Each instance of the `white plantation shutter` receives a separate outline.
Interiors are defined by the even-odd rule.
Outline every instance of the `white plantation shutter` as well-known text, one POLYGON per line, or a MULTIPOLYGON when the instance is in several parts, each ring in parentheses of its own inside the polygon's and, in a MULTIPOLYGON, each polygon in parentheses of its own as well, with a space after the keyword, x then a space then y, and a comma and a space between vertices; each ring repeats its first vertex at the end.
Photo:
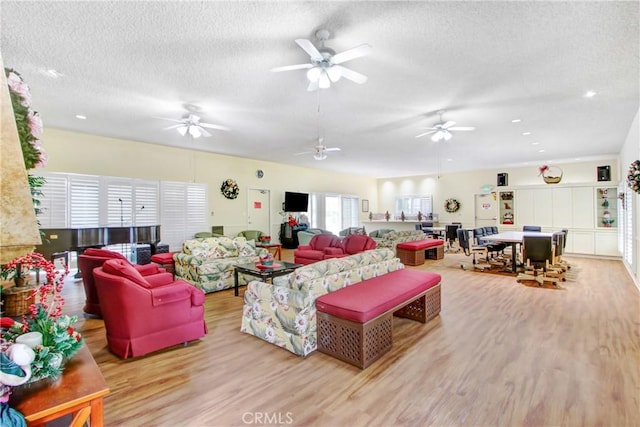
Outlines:
POLYGON ((159 185, 157 181, 152 181, 134 180, 134 195, 135 205, 134 223, 138 226, 149 226, 159 224, 159 185))
POLYGON ((161 231, 163 243, 169 244, 171 250, 179 250, 184 241, 193 237, 196 232, 207 230, 206 212, 207 206, 207 186, 203 184, 174 182, 160 182, 160 195, 161 231))
POLYGON ((38 174, 45 178, 46 182, 42 188, 42 195, 39 196, 41 212, 37 217, 40 224, 40 228, 66 228, 68 219, 68 178, 66 174, 57 174, 50 173, 46 174, 38 174))
POLYGON ((81 175, 69 175, 69 209, 70 213, 69 218, 69 228, 97 227, 101 225, 100 220, 100 178, 97 176, 81 175))
POLYGON ((140 226, 161 225, 161 240, 176 250, 180 249, 183 241, 192 237, 197 232, 208 230, 207 215, 207 185, 198 183, 168 182, 116 177, 107 177, 61 173, 41 173, 47 181, 42 190, 44 195, 40 197, 43 213, 37 217, 41 222, 41 228, 83 228, 108 226, 119 227, 121 223, 126 227, 131 225, 140 226))
POLYGON ((207 231, 207 222, 206 218, 207 206, 207 198, 206 185, 195 183, 187 183, 186 194, 187 200, 185 205, 187 218, 186 231, 188 237, 191 238, 196 232, 207 231))
POLYGON ((106 225, 111 227, 124 226, 128 226, 132 225, 132 213, 133 195, 132 180, 128 179, 108 178, 104 178, 106 190, 106 225))

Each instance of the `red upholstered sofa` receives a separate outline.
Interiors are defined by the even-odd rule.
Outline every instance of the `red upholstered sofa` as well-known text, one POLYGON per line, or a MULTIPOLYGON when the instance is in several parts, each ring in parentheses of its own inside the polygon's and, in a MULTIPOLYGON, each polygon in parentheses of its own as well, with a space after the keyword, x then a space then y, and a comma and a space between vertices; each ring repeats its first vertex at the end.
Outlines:
POLYGON ((204 317, 204 292, 182 280, 174 281, 171 273, 164 273, 143 277, 127 260, 111 259, 93 271, 96 287, 99 297, 110 351, 122 358, 136 357, 167 347, 201 338, 208 332, 204 317))
POLYGON ((337 236, 330 234, 320 234, 313 236, 308 245, 300 245, 294 252, 294 262, 298 264, 311 264, 326 259, 344 256, 344 253, 341 240, 337 236))
MULTIPOLYGON (((83 310, 86 313, 101 317, 102 316, 98 294, 95 288, 94 279, 92 272, 96 268, 102 266, 105 261, 111 259, 120 259, 128 262, 122 254, 104 249, 100 249, 88 248, 78 258, 78 266, 83 278, 83 284, 86 298, 83 310)), ((130 264, 144 276, 164 273, 165 269, 159 268, 157 264, 136 265, 130 264)))

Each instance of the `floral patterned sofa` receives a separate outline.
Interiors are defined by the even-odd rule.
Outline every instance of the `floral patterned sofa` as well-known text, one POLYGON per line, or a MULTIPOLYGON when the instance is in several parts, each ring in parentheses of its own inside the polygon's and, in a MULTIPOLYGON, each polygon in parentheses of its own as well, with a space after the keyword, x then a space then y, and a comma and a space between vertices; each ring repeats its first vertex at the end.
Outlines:
MULTIPOLYGON (((234 265, 258 262, 260 254, 267 253, 266 249, 256 247, 253 240, 247 240, 243 237, 211 237, 202 239, 193 239, 183 242, 182 252, 176 252, 173 256, 175 264, 175 276, 189 282, 206 293, 218 291, 234 287, 234 265)), ((244 276, 240 275, 239 279, 241 284, 247 283, 244 276)))
POLYGON ((379 248, 382 247, 392 249, 395 254, 397 244, 399 243, 412 241, 423 240, 427 238, 426 234, 422 231, 418 230, 413 230, 409 231, 392 231, 383 235, 382 239, 376 239, 377 245, 379 248))
POLYGON ((316 308, 315 303, 316 298, 347 286, 403 268, 404 266, 391 250, 385 248, 366 251, 345 257, 324 260, 298 268, 291 274, 274 278, 272 284, 254 280, 249 283, 245 292, 241 331, 250 334, 302 356, 306 356, 317 348, 316 308))

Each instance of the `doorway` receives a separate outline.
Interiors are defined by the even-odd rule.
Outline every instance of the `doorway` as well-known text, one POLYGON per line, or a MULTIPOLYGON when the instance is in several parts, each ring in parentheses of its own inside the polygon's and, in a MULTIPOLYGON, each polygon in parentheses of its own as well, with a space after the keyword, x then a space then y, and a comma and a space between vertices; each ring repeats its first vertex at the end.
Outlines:
POLYGON ((498 205, 495 198, 495 192, 490 194, 479 194, 475 195, 475 227, 493 226, 497 226, 497 211, 498 205))
POLYGON ((258 230, 268 235, 271 235, 270 222, 270 190, 262 189, 249 189, 248 198, 247 230, 258 230))

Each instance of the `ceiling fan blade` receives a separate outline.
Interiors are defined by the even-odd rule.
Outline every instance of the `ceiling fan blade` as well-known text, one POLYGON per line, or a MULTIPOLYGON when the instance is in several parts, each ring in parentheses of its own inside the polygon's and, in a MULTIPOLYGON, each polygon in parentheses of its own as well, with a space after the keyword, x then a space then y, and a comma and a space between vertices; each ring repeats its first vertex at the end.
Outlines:
POLYGON ((334 65, 333 67, 340 69, 341 76, 352 81, 359 84, 364 84, 367 80, 367 76, 364 75, 349 69, 340 65, 334 65))
POLYGON ((207 137, 211 137, 212 135, 212 134, 204 129, 205 128, 200 127, 200 131, 203 136, 207 137))
POLYGON ((452 127, 448 128, 448 130, 459 131, 470 131, 475 130, 475 127, 472 127, 464 126, 462 127, 452 127))
POLYGON ((180 123, 182 123, 184 119, 180 120, 168 118, 155 116, 151 116, 154 118, 164 120, 180 123))
POLYGON ((287 66, 276 67, 271 69, 270 71, 273 72, 289 71, 291 70, 306 69, 311 68, 314 66, 312 64, 308 63, 306 64, 299 64, 287 66))
POLYGON ((427 132, 425 132, 415 136, 415 138, 420 138, 420 137, 428 135, 433 133, 437 131, 435 130, 431 130, 427 132))
POLYGON ((219 130, 228 131, 232 130, 229 128, 224 126, 211 124, 207 123, 199 123, 199 127, 200 126, 204 128, 216 129, 219 130))
POLYGON ((334 148, 326 148, 323 150, 327 152, 332 151, 341 151, 341 149, 337 147, 332 147, 334 148))
POLYGON ((306 152, 301 152, 293 154, 296 155, 294 156, 309 154, 317 152, 315 151, 304 151, 306 152))
POLYGON ((308 86, 307 90, 309 91, 313 91, 318 90, 319 86, 319 81, 317 80, 315 81, 311 81, 308 86))
POLYGON ((307 52, 312 60, 319 61, 323 61, 323 56, 313 44, 312 42, 306 39, 296 39, 295 41, 301 48, 307 52))
POLYGON ((340 64, 349 60, 364 56, 370 53, 372 49, 371 45, 363 44, 347 50, 332 56, 331 61, 334 64, 340 64))
POLYGON ((175 129, 179 127, 184 126, 183 124, 176 124, 178 125, 174 125, 164 128, 162 129, 165 130, 175 129))
POLYGON ((445 141, 447 141, 451 140, 452 136, 451 132, 445 131, 443 137, 445 141))
POLYGON ((441 127, 445 129, 447 129, 455 125, 457 123, 454 121, 447 121, 447 122, 442 124, 441 127))

